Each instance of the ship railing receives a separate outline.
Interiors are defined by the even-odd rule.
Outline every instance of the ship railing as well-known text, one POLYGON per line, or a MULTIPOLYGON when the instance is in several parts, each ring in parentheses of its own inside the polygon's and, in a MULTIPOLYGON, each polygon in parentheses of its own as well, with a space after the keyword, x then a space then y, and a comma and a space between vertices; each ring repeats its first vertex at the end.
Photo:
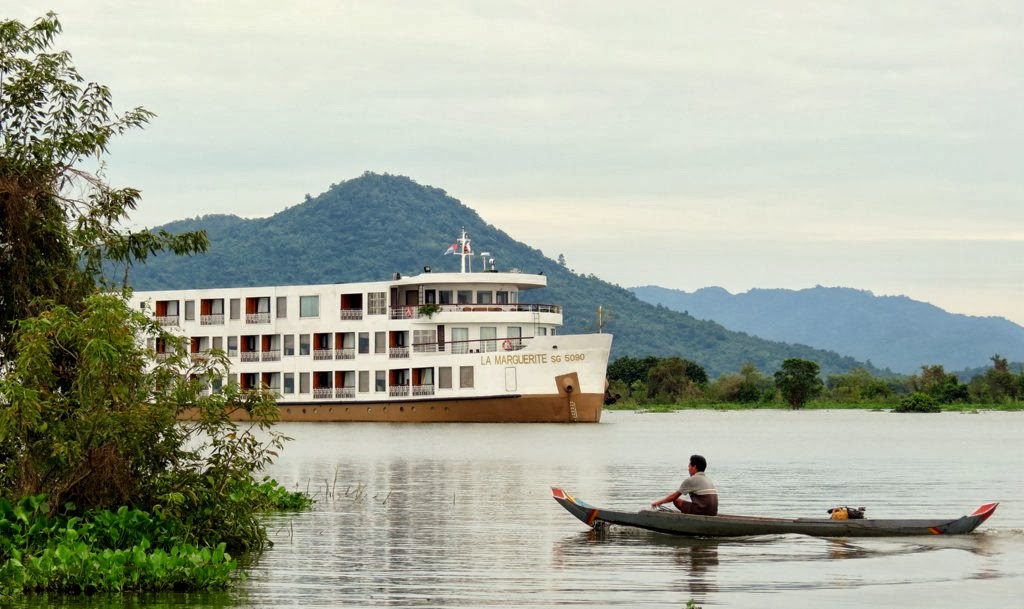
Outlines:
POLYGON ((447 351, 454 355, 493 352, 516 351, 524 348, 531 337, 510 337, 506 338, 483 339, 462 341, 448 341, 444 343, 421 343, 414 345, 414 351, 419 352, 447 351))
POLYGON ((348 386, 346 387, 339 387, 335 389, 335 398, 355 398, 355 386, 348 386))
POLYGON ((340 309, 340 320, 363 320, 363 313, 362 309, 340 309))
POLYGON ((330 387, 318 387, 313 389, 313 399, 329 399, 333 397, 334 389, 330 387))
POLYGON ((313 360, 329 360, 334 358, 334 349, 313 349, 313 360))
POLYGON ((164 361, 170 359, 173 354, 170 352, 164 351, 166 352, 157 352, 154 354, 154 358, 159 361, 164 361))
POLYGON ((271 320, 269 311, 264 313, 247 313, 245 317, 245 323, 250 324, 269 324, 271 320))
POLYGON ((240 353, 240 358, 242 362, 258 362, 260 359, 260 351, 244 351, 240 353))
POLYGON ((159 325, 166 326, 179 326, 179 315, 170 315, 168 316, 156 316, 156 320, 159 325))
POLYGON ((436 307, 430 315, 421 314, 417 305, 394 306, 390 308, 389 315, 391 319, 412 319, 428 317, 438 313, 453 312, 517 312, 548 313, 561 314, 561 306, 549 304, 536 304, 530 303, 508 304, 482 303, 459 303, 453 304, 433 305, 436 307))
POLYGON ((409 386, 401 385, 394 385, 389 387, 389 397, 401 397, 408 396, 410 392, 409 386))
POLYGON ((225 319, 223 314, 215 314, 211 315, 200 315, 200 325, 223 325, 225 319))
POLYGON ((409 358, 410 348, 402 346, 404 347, 389 347, 388 352, 389 358, 409 358))
POLYGON ((261 352, 261 361, 280 361, 281 357, 281 350, 266 350, 261 352))
POLYGON ((335 358, 340 360, 345 359, 355 359, 355 348, 342 348, 335 350, 335 358))
POLYGON ((434 395, 434 385, 430 384, 431 385, 413 385, 411 389, 412 389, 412 396, 427 396, 434 395))
POLYGON ((208 360, 211 354, 207 351, 197 351, 190 353, 190 357, 191 361, 196 362, 200 362, 208 360))

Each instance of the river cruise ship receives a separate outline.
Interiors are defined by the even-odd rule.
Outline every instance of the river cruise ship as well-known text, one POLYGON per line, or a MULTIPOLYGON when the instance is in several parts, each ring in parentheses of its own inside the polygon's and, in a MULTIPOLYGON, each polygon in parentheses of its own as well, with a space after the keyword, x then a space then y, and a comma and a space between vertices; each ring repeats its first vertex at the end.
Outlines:
MULTIPOLYGON (((227 380, 245 389, 267 388, 277 394, 281 421, 473 422, 600 422, 606 391, 606 371, 612 338, 610 334, 559 335, 563 312, 559 305, 526 303, 524 293, 547 285, 546 275, 496 270, 487 253, 475 256, 465 230, 448 250, 458 271, 433 273, 429 267, 414 276, 395 275, 388 281, 317 285, 142 291, 132 294, 133 306, 147 310, 162 326, 186 337, 191 357, 203 358, 212 350, 225 351, 230 363, 227 380), (473 271, 473 256, 481 268, 473 271)), ((154 340, 150 345, 160 357, 166 347, 154 340)))

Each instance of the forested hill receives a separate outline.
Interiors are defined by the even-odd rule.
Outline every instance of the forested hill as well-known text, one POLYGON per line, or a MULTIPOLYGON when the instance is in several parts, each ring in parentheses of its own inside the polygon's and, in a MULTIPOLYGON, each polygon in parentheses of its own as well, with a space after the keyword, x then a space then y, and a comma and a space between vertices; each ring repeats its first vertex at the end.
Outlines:
POLYGON ((756 289, 734 295, 721 288, 704 288, 691 293, 654 286, 630 288, 642 300, 678 311, 685 311, 697 318, 715 321, 728 328, 773 340, 787 340, 842 352, 880 367, 907 374, 918 372, 921 366, 942 364, 948 372, 991 366, 990 358, 997 354, 1011 361, 1024 361, 1024 328, 1001 317, 974 317, 949 313, 933 305, 901 296, 876 296, 869 291, 835 287, 818 287, 800 290, 756 289))
POLYGON ((525 273, 546 273, 549 287, 529 294, 530 301, 561 304, 564 308, 564 333, 596 331, 599 304, 605 312, 604 331, 614 334, 613 356, 680 356, 702 365, 711 377, 740 370, 747 361, 771 375, 785 358, 798 357, 818 362, 824 374, 848 371, 861 364, 853 359, 829 351, 761 339, 639 300, 627 290, 594 277, 577 275, 536 249, 516 241, 441 189, 423 186, 405 177, 367 173, 361 177, 330 186, 329 190, 267 218, 249 219, 219 215, 182 220, 160 227, 174 233, 205 228, 212 244, 207 255, 189 258, 162 255, 132 269, 129 281, 136 290, 328 283, 385 280, 395 272, 414 275, 427 265, 439 270, 457 270, 458 260, 442 254, 464 226, 472 238, 475 252, 490 252, 499 271, 515 267, 525 273))

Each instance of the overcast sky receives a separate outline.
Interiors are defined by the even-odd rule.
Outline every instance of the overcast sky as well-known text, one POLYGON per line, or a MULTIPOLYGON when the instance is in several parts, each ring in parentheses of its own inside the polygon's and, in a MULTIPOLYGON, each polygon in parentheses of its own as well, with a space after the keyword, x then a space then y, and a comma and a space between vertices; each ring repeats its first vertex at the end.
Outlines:
POLYGON ((264 217, 368 171, 399 174, 445 190, 514 238, 555 257, 564 253, 569 267, 627 287, 650 284, 690 291, 713 284, 737 293, 753 288, 853 287, 930 302, 954 313, 1003 316, 1024 325, 1024 3, 1017 0, 845 2, 781 0, 732 2, 468 1, 135 2, 31 0, 3 13, 27 22, 53 9, 65 27, 56 47, 69 50, 85 78, 111 86, 118 110, 141 105, 159 115, 149 127, 121 138, 110 150, 108 174, 115 184, 141 188, 144 200, 133 219, 145 227, 212 212, 264 217))

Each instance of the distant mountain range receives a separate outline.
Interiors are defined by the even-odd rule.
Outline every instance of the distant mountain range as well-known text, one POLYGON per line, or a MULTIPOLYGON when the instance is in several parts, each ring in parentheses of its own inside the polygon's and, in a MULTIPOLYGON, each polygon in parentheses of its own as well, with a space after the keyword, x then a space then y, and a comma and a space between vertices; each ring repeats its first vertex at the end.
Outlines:
POLYGON ((846 354, 879 367, 906 374, 919 372, 921 366, 941 364, 949 372, 991 366, 990 358, 997 353, 1011 362, 1024 360, 1024 328, 1001 317, 974 317, 949 313, 933 305, 901 296, 876 296, 868 291, 839 287, 816 287, 802 290, 754 289, 744 293, 732 294, 719 287, 704 288, 691 293, 654 286, 644 286, 629 289, 641 300, 718 323, 731 330, 752 334, 766 339, 798 343, 846 354))
MULTIPOLYGON (((612 356, 679 356, 702 365, 711 377, 738 371, 748 362, 767 374, 774 373, 785 359, 795 357, 818 362, 824 375, 848 371, 864 363, 835 351, 760 338, 640 300, 632 292, 591 275, 579 275, 482 220, 477 213, 438 188, 421 185, 406 177, 370 173, 332 186, 327 191, 266 218, 245 219, 234 216, 214 215, 184 219, 160 227, 173 233, 201 229, 207 230, 212 245, 207 255, 184 258, 163 254, 131 269, 130 284, 138 290, 188 288, 284 285, 383 280, 398 271, 405 275, 419 273, 424 266, 455 271, 456 260, 442 254, 464 226, 473 239, 474 250, 490 252, 499 270, 517 269, 529 273, 545 273, 549 287, 528 294, 530 302, 562 304, 565 333, 598 331, 597 307, 604 309, 603 330, 614 334, 612 356)), ((121 277, 121 269, 109 269, 113 277, 121 277)))

